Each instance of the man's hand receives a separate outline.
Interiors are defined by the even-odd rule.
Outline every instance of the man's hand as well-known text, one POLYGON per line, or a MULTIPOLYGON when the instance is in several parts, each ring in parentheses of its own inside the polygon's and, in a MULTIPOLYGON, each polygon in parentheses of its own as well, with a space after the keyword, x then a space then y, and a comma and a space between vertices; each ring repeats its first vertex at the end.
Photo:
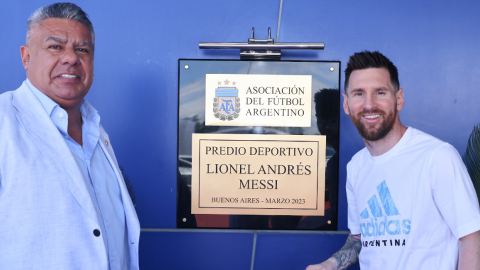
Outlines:
POLYGON ((331 258, 330 258, 322 263, 308 266, 306 269, 307 270, 335 270, 339 267, 338 266, 335 259, 331 258))
POLYGON ((331 257, 327 260, 320 264, 315 265, 311 265, 306 268, 306 270, 342 270, 346 269, 357 262, 358 262, 358 258, 360 251, 362 247, 361 240, 361 235, 355 235, 349 234, 345 244, 342 248, 331 257))

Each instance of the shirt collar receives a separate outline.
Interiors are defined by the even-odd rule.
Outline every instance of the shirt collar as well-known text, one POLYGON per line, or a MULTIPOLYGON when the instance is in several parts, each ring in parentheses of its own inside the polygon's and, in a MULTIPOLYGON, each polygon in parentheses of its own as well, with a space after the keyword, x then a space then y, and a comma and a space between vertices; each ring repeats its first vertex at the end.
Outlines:
MULTIPOLYGON (((31 83, 27 77, 26 84, 38 99, 49 116, 51 116, 52 113, 57 106, 60 107, 59 105, 42 92, 35 87, 31 83)), ((91 104, 84 100, 83 99, 80 109, 81 113, 84 118, 97 124, 100 122, 100 117, 95 109, 91 104)))
POLYGON ((80 110, 82 115, 84 118, 85 119, 91 122, 92 122, 98 126, 98 125, 100 122, 100 116, 98 113, 98 112, 88 101, 84 100, 83 101, 80 110))
POLYGON ((57 103, 56 103, 42 92, 32 85, 28 78, 25 80, 26 84, 29 88, 34 94, 40 102, 45 110, 50 117, 52 112, 58 105, 57 103))

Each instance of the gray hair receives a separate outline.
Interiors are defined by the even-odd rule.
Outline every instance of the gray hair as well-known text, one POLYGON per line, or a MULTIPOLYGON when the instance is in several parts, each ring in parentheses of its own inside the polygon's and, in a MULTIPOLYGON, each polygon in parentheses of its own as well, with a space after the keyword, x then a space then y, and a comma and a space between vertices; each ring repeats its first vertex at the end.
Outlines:
POLYGON ((56 3, 39 8, 31 15, 27 21, 27 27, 26 42, 28 42, 31 36, 32 29, 39 25, 42 21, 49 18, 53 18, 70 19, 81 23, 85 25, 89 30, 92 36, 92 40, 94 44, 95 37, 93 25, 89 19, 87 14, 79 7, 72 3, 65 2, 63 3, 56 3))

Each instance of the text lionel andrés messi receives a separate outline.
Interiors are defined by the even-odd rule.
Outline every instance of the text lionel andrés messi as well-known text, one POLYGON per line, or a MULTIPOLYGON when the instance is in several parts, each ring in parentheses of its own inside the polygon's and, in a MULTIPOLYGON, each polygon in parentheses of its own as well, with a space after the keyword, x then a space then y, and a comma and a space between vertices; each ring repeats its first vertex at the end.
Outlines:
MULTIPOLYGON (((207 164, 207 174, 258 174, 301 175, 311 175, 311 165, 302 165, 301 162, 297 165, 260 165, 259 170, 252 170, 252 164, 207 164)), ((249 147, 248 155, 277 156, 313 156, 313 148, 276 147, 249 147)), ((263 201, 258 198, 219 197, 212 197, 212 203, 258 203, 287 204, 305 204, 305 199, 301 198, 265 198, 263 201)), ((245 180, 239 179, 240 184, 239 189, 278 189, 278 180, 266 179, 251 179, 245 180)), ((228 147, 206 146, 206 155, 247 155, 247 147, 228 147)))
MULTIPOLYGON (((206 174, 240 174, 251 175, 255 174, 264 175, 308 175, 312 174, 311 165, 305 165, 299 162, 299 164, 293 165, 285 165, 281 164, 269 165, 262 165, 257 169, 253 168, 252 164, 206 164, 206 174)), ((312 148, 288 147, 249 147, 247 151, 246 147, 205 146, 206 155, 239 155, 243 156, 247 154, 251 156, 257 155, 260 156, 290 156, 294 157, 305 156, 311 157, 314 152, 312 148)), ((278 180, 272 179, 239 179, 239 189, 278 189, 278 180)))

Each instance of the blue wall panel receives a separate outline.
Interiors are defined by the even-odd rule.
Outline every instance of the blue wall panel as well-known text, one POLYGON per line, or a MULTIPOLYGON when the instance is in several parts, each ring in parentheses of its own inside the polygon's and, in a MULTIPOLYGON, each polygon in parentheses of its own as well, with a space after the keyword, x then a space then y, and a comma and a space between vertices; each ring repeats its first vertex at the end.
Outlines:
MULTIPOLYGON (((272 36, 276 35, 279 0, 205 1, 181 0, 177 1, 131 0, 77 0, 78 4, 89 14, 96 31, 95 79, 87 98, 98 110, 102 118, 102 124, 109 133, 119 162, 124 168, 135 188, 138 215, 143 228, 175 228, 176 203, 177 69, 177 58, 218 58, 239 59, 239 52, 235 50, 198 50, 198 42, 205 41, 229 42, 245 42, 250 35, 251 27, 256 27, 256 38, 267 38, 267 27, 272 27, 272 36)), ((284 0, 280 31, 280 42, 325 42, 325 50, 304 52, 285 51, 282 59, 311 60, 341 60, 343 70, 350 54, 362 50, 380 50, 397 65, 405 95, 405 106, 400 116, 403 123, 422 130, 450 143, 463 155, 468 137, 474 125, 480 122, 479 90, 480 82, 480 55, 477 48, 480 43, 480 2, 475 0, 448 1, 444 0, 406 1, 322 1, 314 0, 292 1, 284 0)), ((35 9, 53 1, 35 0, 5 0, 0 11, 0 25, 2 46, 0 68, 0 93, 17 88, 25 78, 25 72, 21 64, 19 47, 25 43, 26 19, 35 9)), ((156 258, 165 251, 164 246, 175 246, 178 238, 198 240, 195 233, 165 234, 158 232, 142 233, 140 257, 144 268, 155 269, 157 265, 173 265, 175 261, 188 259, 191 254, 175 253, 161 261, 156 258)), ((362 140, 347 116, 341 113, 339 230, 347 230, 347 207, 344 187, 346 176, 345 166, 355 152, 364 147, 362 140)), ((272 233, 272 239, 279 237, 289 242, 316 245, 330 255, 335 251, 333 247, 343 245, 343 240, 333 236, 331 241, 317 235, 307 238, 303 234, 284 236, 272 233)), ((260 265, 263 258, 289 258, 307 256, 303 251, 286 249, 272 244, 255 257, 260 265)), ((229 234, 216 233, 208 236, 211 241, 230 241, 229 234)), ((237 248, 250 252, 253 245, 241 242, 237 248)), ((197 252, 213 252, 216 247, 207 245, 197 252)), ((201 264, 204 257, 195 257, 201 264)), ((218 257, 220 265, 226 260, 218 257)), ((263 235, 258 244, 263 245, 263 235)))
MULTIPOLYGON (((302 269, 311 264, 317 264, 327 259, 332 255, 332 251, 338 250, 344 245, 347 235, 345 234, 306 234, 258 233, 257 238, 254 266, 254 270, 272 269, 293 270, 302 269)), ((358 263, 348 269, 359 269, 358 263)))
POLYGON ((250 269, 252 253, 254 234, 245 232, 231 232, 227 233, 221 232, 188 232, 184 231, 148 232, 141 232, 140 257, 140 269, 145 270, 151 269, 154 270, 163 269, 174 270, 178 269, 219 270, 223 269, 236 270, 250 269))

